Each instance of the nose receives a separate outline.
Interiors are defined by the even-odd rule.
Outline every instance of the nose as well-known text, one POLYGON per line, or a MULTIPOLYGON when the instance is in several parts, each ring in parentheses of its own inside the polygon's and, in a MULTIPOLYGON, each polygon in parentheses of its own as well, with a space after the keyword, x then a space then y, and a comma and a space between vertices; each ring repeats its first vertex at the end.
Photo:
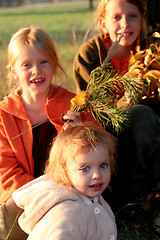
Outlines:
POLYGON ((128 18, 125 16, 123 16, 121 20, 121 27, 124 28, 124 29, 128 27, 129 23, 128 18))
POLYGON ((41 69, 40 71, 40 66, 38 65, 34 65, 32 69, 32 74, 36 75, 40 73, 41 69))
POLYGON ((101 178, 101 174, 100 170, 95 170, 92 175, 92 179, 100 179, 101 178))

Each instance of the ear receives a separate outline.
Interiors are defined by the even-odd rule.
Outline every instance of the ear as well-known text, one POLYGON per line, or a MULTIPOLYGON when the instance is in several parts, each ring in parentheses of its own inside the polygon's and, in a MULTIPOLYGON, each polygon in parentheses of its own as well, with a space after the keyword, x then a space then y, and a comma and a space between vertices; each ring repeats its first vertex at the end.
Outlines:
POLYGON ((101 28, 103 30, 104 34, 108 34, 108 28, 107 30, 105 19, 102 17, 100 17, 100 21, 99 19, 101 28))
POLYGON ((15 80, 18 80, 18 77, 13 66, 9 67, 10 74, 12 75, 15 80))

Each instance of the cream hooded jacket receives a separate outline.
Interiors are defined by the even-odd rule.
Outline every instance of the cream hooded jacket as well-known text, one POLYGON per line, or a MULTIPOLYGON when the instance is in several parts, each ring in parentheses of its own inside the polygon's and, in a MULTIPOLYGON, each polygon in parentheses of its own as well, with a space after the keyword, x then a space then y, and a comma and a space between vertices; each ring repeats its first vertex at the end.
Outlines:
POLYGON ((17 205, 23 209, 24 209, 24 213, 20 216, 19 221, 20 226, 25 232, 29 234, 28 240, 92 240, 115 240, 117 237, 117 231, 114 216, 111 209, 101 196, 100 196, 98 201, 94 203, 88 198, 82 195, 73 188, 65 187, 62 185, 56 185, 53 181, 49 179, 48 175, 44 175, 28 183, 13 193, 13 198, 17 205))

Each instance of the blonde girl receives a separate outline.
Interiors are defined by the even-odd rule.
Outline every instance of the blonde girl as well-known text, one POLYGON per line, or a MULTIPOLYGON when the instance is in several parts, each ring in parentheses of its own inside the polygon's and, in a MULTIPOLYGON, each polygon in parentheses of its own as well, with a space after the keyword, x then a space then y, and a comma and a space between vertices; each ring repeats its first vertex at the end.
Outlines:
POLYGON ((114 216, 109 206, 100 195, 107 187, 110 181, 111 174, 114 169, 115 145, 115 140, 110 134, 91 125, 79 124, 59 134, 53 144, 44 176, 29 183, 16 191, 13 195, 13 197, 17 205, 25 209, 24 214, 20 217, 19 221, 21 228, 29 234, 28 240, 36 239, 59 239, 94 240, 108 240, 117 238, 117 231, 114 216), (36 215, 36 218, 32 217, 36 215))
MULTIPOLYGON (((74 94, 60 86, 53 84, 52 80, 57 77, 60 70, 64 73, 59 61, 52 38, 45 31, 40 28, 34 27, 29 27, 18 30, 11 39, 8 48, 8 54, 9 62, 8 66, 9 72, 9 79, 14 81, 14 85, 16 82, 16 90, 13 91, 0 102, 0 191, 0 219, 2 228, 0 230, 0 239, 5 239, 10 230, 17 215, 18 209, 12 199, 12 193, 17 189, 26 183, 42 175, 45 163, 48 156, 48 152, 51 140, 62 128, 64 124, 62 120, 62 114, 68 113, 64 117, 69 120, 74 121, 69 123, 68 127, 73 124, 81 121, 81 115, 79 113, 67 112, 70 108, 70 100, 74 94)), ((8 239, 26 239, 27 235, 19 229, 16 223, 8 239)), ((91 121, 90 115, 84 115, 82 121, 91 121)))

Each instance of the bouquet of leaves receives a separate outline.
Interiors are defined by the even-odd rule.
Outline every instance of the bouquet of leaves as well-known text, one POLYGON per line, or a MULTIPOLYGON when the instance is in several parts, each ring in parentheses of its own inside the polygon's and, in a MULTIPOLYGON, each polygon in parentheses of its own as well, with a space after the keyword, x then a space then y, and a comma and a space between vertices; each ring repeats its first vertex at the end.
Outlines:
MULTIPOLYGON (((151 89, 152 93, 150 91, 149 94, 151 94, 153 93, 152 88, 154 91, 154 86, 156 87, 160 80, 160 34, 157 32, 155 32, 151 37, 150 42, 145 50, 142 50, 133 55, 132 53, 130 60, 130 65, 129 70, 127 73, 127 75, 131 74, 138 77, 143 79, 151 89)), ((147 95, 145 96, 148 96, 148 94, 146 91, 147 95)))
MULTIPOLYGON (((71 110, 76 111, 82 111, 84 112, 89 111, 93 114, 94 118, 98 120, 101 125, 105 128, 110 124, 112 125, 114 131, 119 132, 123 130, 124 126, 129 123, 129 119, 128 110, 133 104, 137 104, 142 98, 146 94, 148 93, 150 84, 148 75, 142 74, 140 74, 135 71, 140 66, 139 60, 135 59, 134 63, 132 63, 128 73, 124 74, 117 74, 116 72, 109 62, 110 58, 114 55, 119 45, 120 39, 123 35, 111 46, 111 47, 107 57, 101 66, 93 70, 90 75, 90 80, 85 91, 78 92, 75 97, 71 99, 71 110), (125 94, 122 96, 122 92, 125 94), (130 72, 132 71, 134 67, 134 71, 130 72)), ((158 62, 156 55, 154 61, 158 62)), ((132 55, 131 59, 133 62, 134 55, 132 55)), ((147 69, 150 65, 145 65, 147 69)), ((150 75, 154 73, 151 71, 150 75)), ((146 69, 143 70, 146 71, 146 69)))

